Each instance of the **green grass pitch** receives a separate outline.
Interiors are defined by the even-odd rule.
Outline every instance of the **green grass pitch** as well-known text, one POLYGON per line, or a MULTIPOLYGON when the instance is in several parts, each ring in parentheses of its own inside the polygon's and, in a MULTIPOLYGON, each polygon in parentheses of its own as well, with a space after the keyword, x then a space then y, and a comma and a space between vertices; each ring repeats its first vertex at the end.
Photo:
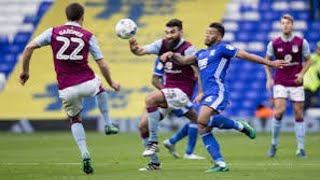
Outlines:
MULTIPOLYGON (((238 133, 216 133, 216 136, 219 141, 225 159, 230 167, 230 171, 225 173, 204 173, 212 164, 208 155, 204 148, 200 137, 198 140, 196 150, 197 154, 205 156, 208 159, 195 161, 189 160, 175 159, 169 154, 165 148, 161 146, 160 157, 162 161, 162 171, 140 172, 137 170, 149 163, 147 158, 142 157, 142 144, 138 134, 130 134, 126 133, 117 135, 109 136, 93 132, 87 133, 87 143, 92 156, 93 164, 95 171, 93 175, 86 175, 81 171, 82 166, 79 152, 70 132, 58 132, 54 133, 44 132, 27 135, 23 134, 0 133, 0 180, 16 179, 31 180, 44 179, 74 179, 78 180, 87 179, 110 179, 115 180, 124 179, 129 180, 154 179, 175 180, 179 179, 188 180, 225 179, 248 180, 246 179, 263 180, 278 179, 301 180, 320 179, 320 133, 309 133, 306 137, 306 145, 307 159, 299 159, 295 156, 296 146, 296 142, 294 133, 282 133, 280 136, 280 144, 276 158, 271 159, 267 157, 267 153, 270 143, 270 133, 259 133, 256 140, 251 140, 242 134, 238 133)), ((183 155, 186 145, 185 140, 178 143, 177 148, 180 154, 183 155)), ((170 134, 160 134, 161 141, 170 136, 170 134)))

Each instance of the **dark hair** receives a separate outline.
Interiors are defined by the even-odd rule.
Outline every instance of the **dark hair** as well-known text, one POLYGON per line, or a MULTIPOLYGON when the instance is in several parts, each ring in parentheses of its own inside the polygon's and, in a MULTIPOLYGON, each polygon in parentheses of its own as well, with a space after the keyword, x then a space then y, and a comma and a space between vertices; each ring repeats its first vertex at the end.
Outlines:
POLYGON ((172 19, 166 23, 166 26, 169 27, 178 27, 179 30, 182 30, 183 28, 182 21, 178 19, 172 19))
POLYGON ((65 10, 66 16, 69 21, 76 21, 81 19, 84 13, 84 8, 81 4, 74 2, 75 3, 70 3, 66 8, 65 10))
POLYGON ((214 28, 219 32, 222 37, 224 36, 225 31, 224 26, 220 23, 214 22, 210 24, 209 27, 214 28))

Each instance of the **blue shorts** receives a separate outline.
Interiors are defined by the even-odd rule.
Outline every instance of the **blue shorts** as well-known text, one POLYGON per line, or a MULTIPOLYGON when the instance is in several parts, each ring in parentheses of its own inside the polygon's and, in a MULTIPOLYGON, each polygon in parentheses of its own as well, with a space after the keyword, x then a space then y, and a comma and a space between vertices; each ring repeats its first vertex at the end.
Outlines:
POLYGON ((225 109, 229 102, 228 101, 228 95, 225 91, 224 93, 215 94, 211 94, 205 95, 201 103, 201 105, 206 105, 219 112, 221 112, 225 109))

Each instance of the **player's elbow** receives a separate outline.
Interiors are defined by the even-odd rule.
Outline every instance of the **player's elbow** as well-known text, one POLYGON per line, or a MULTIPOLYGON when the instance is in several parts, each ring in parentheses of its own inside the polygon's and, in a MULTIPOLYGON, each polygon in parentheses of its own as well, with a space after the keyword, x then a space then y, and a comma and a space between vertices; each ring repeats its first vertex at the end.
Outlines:
POLYGON ((24 49, 25 52, 31 52, 38 47, 32 44, 28 44, 24 49))

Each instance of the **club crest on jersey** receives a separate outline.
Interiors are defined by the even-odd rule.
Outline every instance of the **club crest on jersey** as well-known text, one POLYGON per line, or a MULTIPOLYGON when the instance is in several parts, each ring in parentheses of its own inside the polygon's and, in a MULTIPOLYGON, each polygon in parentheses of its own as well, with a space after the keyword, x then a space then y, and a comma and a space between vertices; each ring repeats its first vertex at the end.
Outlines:
POLYGON ((215 50, 211 50, 210 52, 210 56, 214 56, 215 54, 215 50))
POLYGON ((292 51, 293 53, 297 53, 299 50, 299 49, 297 45, 293 45, 292 47, 292 51))
POLYGON ((156 68, 159 70, 162 70, 163 68, 163 64, 162 63, 158 63, 156 68))
POLYGON ((205 58, 198 61, 198 66, 200 70, 201 70, 207 67, 208 62, 208 58, 205 58))
POLYGON ((165 67, 165 68, 170 70, 174 67, 173 66, 172 62, 166 62, 165 67))
POLYGON ((230 50, 234 50, 235 48, 232 46, 228 44, 227 46, 226 44, 226 48, 230 50))

